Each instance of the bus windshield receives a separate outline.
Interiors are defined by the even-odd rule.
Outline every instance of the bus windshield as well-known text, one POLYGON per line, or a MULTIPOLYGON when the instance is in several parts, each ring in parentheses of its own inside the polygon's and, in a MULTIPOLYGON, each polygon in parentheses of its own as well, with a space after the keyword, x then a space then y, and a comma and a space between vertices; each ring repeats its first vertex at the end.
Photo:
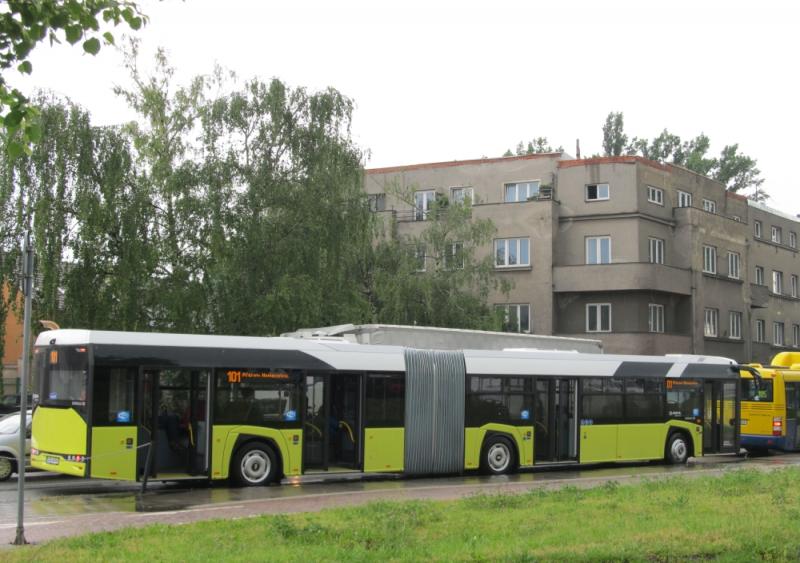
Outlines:
POLYGON ((741 384, 742 394, 741 399, 742 401, 765 402, 773 402, 773 380, 763 379, 757 387, 755 380, 751 379, 742 379, 741 384))
POLYGON ((45 406, 75 407, 82 411, 84 406, 85 408, 88 364, 87 359, 88 354, 85 347, 51 348, 46 350, 45 361, 40 363, 41 368, 44 373, 40 374, 42 385, 40 403, 45 406))

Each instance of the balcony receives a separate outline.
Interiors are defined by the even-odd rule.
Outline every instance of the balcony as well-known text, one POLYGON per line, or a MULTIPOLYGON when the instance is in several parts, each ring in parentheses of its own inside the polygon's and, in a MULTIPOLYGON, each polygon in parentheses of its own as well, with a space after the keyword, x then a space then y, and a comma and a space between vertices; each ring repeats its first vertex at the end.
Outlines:
POLYGON ((691 279, 690 270, 660 264, 644 263, 613 263, 611 264, 558 266, 553 269, 554 293, 638 290, 650 290, 691 296, 691 279))

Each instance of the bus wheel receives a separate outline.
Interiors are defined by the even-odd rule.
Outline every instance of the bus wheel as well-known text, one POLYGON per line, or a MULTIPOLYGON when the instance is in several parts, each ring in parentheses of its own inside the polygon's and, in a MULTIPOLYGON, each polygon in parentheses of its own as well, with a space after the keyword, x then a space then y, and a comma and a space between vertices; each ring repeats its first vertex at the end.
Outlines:
POLYGON ((500 436, 489 437, 483 448, 483 453, 481 457, 481 465, 483 472, 493 475, 500 475, 509 473, 513 471, 515 467, 515 453, 513 447, 507 438, 500 436))
POLYGON ((677 432, 671 435, 667 443, 666 452, 666 461, 671 464, 682 464, 686 462, 689 456, 689 446, 686 437, 683 433, 677 432))
POLYGON ((256 486, 270 483, 275 480, 278 470, 278 466, 275 454, 271 446, 258 442, 245 445, 237 451, 232 463, 231 472, 233 479, 239 484, 245 486, 256 486))
POLYGON ((0 455, 0 482, 8 480, 11 476, 14 470, 14 464, 11 459, 0 455))

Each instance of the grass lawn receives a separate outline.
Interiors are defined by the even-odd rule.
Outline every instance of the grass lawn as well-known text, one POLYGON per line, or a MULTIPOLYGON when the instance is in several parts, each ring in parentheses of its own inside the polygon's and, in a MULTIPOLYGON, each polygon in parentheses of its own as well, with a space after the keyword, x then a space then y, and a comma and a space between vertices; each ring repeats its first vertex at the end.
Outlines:
POLYGON ((231 521, 217 520, 179 526, 158 525, 82 536, 33 547, 1 552, 5 561, 175 561, 254 561, 258 560, 339 561, 501 560, 506 561, 579 560, 683 561, 688 559, 738 561, 800 559, 800 469, 790 468, 763 473, 756 470, 733 470, 721 477, 679 478, 623 486, 613 481, 592 490, 567 487, 557 491, 532 491, 524 494, 476 496, 457 501, 378 502, 355 508, 331 509, 316 513, 264 516, 231 521))

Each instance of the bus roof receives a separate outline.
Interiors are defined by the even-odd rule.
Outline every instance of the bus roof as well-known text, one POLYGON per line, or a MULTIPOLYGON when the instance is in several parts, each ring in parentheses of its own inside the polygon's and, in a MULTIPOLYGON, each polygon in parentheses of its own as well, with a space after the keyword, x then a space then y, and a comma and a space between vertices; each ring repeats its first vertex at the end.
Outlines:
MULTIPOLYGON (((98 350, 107 350, 109 357, 120 358, 120 351, 127 347, 140 350, 158 348, 175 350, 184 349, 203 349, 212 353, 201 355, 215 358, 214 365, 233 362, 225 357, 225 350, 249 351, 248 358, 263 358, 262 351, 286 352, 278 356, 298 360, 298 367, 344 370, 373 371, 405 371, 404 346, 360 344, 337 340, 270 337, 203 335, 62 329, 40 333, 36 342, 36 346, 59 345, 92 345, 98 350)), ((535 350, 463 350, 467 374, 514 375, 653 377, 739 377, 730 367, 736 364, 732 359, 712 356, 679 355, 657 356, 617 355, 535 350)))

